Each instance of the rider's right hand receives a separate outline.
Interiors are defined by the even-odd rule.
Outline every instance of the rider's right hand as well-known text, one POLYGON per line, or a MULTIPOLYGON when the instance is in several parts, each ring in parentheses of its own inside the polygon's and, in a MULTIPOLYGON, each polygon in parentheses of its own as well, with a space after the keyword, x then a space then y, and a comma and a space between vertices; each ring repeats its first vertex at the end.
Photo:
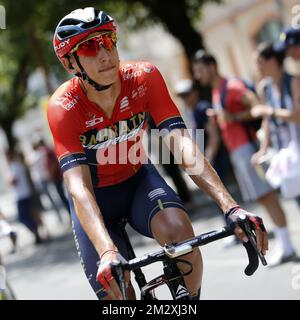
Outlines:
MULTIPOLYGON (((126 263, 126 261, 122 256, 120 253, 113 251, 109 251, 104 254, 101 259, 100 266, 99 264, 97 275, 97 279, 102 285, 105 289, 108 295, 114 300, 122 300, 123 298, 118 284, 115 278, 113 277, 111 263, 121 261, 121 263, 126 263)), ((126 286, 127 288, 130 280, 129 272, 125 272, 125 280, 126 286)))

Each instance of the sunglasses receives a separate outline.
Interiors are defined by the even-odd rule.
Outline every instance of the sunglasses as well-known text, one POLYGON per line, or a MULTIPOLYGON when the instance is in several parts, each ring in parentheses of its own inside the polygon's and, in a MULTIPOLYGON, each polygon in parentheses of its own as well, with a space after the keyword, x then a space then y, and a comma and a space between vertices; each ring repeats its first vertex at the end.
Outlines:
POLYGON ((96 56, 98 53, 101 47, 102 47, 108 51, 112 51, 112 49, 116 46, 117 38, 116 34, 115 32, 112 32, 108 33, 97 35, 76 45, 76 47, 70 52, 73 53, 76 51, 79 56, 96 56))

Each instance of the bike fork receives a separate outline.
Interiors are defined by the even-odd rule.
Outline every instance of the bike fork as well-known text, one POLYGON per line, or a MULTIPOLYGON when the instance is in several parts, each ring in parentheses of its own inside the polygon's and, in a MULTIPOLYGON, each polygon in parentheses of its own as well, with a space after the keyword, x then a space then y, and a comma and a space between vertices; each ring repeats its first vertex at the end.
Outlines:
MULTIPOLYGON (((120 222, 120 227, 122 235, 123 238, 126 245, 129 260, 136 258, 136 256, 127 233, 125 227, 127 223, 127 219, 123 218, 120 222)), ((142 268, 139 268, 133 271, 135 275, 135 280, 139 287, 141 291, 143 287, 147 285, 147 282, 144 274, 141 269, 142 268)), ((149 292, 146 292, 142 298, 143 299, 149 300, 153 300, 154 299, 153 295, 149 292)))
POLYGON ((184 279, 176 263, 169 261, 165 261, 164 264, 164 273, 166 277, 168 280, 168 285, 171 293, 174 300, 190 300, 190 296, 188 291, 186 287, 184 279))

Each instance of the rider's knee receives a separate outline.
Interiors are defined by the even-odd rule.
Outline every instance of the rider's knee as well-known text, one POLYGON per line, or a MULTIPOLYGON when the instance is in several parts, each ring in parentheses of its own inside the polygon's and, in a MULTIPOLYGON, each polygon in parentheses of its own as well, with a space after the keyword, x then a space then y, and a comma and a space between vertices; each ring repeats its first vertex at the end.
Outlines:
POLYGON ((163 229, 163 236, 167 244, 173 243, 177 243, 193 236, 193 233, 191 225, 188 221, 175 217, 177 218, 172 220, 167 221, 163 229))

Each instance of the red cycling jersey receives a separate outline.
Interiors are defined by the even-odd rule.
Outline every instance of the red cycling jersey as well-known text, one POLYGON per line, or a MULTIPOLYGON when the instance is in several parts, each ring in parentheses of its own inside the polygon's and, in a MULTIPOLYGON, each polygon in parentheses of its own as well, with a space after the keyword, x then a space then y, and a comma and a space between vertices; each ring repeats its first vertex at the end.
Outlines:
POLYGON ((80 85, 79 78, 75 77, 60 86, 49 101, 47 113, 49 125, 52 132, 57 156, 63 173, 70 168, 80 165, 87 164, 90 169, 94 187, 113 185, 121 182, 132 176, 142 166, 144 156, 142 145, 142 133, 146 126, 148 113, 152 116, 158 128, 171 130, 177 128, 185 128, 184 123, 176 106, 169 95, 166 85, 158 69, 153 65, 147 62, 128 62, 120 64, 119 73, 121 84, 121 92, 115 104, 111 118, 107 116, 100 106, 88 100, 80 85))

